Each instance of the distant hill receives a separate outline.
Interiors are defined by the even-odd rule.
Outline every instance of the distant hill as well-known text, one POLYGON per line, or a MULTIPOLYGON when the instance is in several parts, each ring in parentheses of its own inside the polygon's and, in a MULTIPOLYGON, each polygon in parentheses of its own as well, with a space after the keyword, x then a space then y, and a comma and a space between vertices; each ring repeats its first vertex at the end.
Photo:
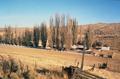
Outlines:
POLYGON ((120 38, 120 23, 96 23, 98 24, 94 24, 80 25, 79 27, 79 31, 81 28, 82 34, 84 33, 89 29, 92 33, 94 37, 94 39, 92 40, 96 41, 96 40, 100 41, 105 44, 113 48, 114 46, 114 50, 116 48, 120 49, 120 48, 118 48, 120 45, 120 40, 119 42, 120 38))

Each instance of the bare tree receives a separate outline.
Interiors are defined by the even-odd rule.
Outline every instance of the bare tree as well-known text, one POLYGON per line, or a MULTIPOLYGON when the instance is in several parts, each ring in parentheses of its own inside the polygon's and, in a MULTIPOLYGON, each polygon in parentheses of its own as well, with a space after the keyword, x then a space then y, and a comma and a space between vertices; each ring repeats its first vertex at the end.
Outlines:
POLYGON ((71 49, 72 43, 72 37, 73 39, 72 34, 72 29, 71 31, 72 25, 72 20, 68 18, 67 21, 66 33, 65 38, 65 43, 66 49, 69 49, 67 50, 71 49))
POLYGON ((14 36, 13 40, 13 44, 18 45, 19 45, 18 40, 17 34, 17 30, 16 29, 18 28, 14 28, 14 32, 13 35, 14 33, 13 37, 14 36))
POLYGON ((93 37, 94 39, 93 34, 91 27, 89 25, 86 33, 87 46, 87 49, 90 49, 92 46, 94 40, 93 37))
POLYGON ((77 23, 75 18, 73 21, 72 19, 72 37, 73 35, 72 41, 72 45, 75 45, 77 42, 77 23))
POLYGON ((65 15, 61 16, 60 26, 61 24, 60 31, 60 48, 62 49, 66 48, 64 47, 65 43, 65 16, 63 16, 65 15))
POLYGON ((12 44, 13 42, 13 34, 11 26, 8 26, 4 28, 5 33, 4 34, 4 39, 6 44, 12 44))
POLYGON ((53 23, 53 18, 50 18, 50 29, 49 36, 50 34, 49 43, 50 47, 54 48, 55 44, 55 27, 53 23))
POLYGON ((56 14, 55 18, 55 22, 56 32, 56 48, 59 49, 60 47, 60 16, 56 14))

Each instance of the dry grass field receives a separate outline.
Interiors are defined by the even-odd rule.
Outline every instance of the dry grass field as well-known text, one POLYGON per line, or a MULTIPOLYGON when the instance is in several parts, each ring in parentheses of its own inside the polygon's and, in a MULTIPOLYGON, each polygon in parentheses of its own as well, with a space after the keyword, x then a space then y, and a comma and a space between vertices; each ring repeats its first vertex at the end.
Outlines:
MULTIPOLYGON (((22 61, 23 63, 32 67, 32 66, 36 65, 40 67, 46 68, 52 70, 56 70, 60 71, 62 66, 69 66, 71 65, 76 66, 77 62, 81 63, 81 55, 82 54, 68 51, 60 51, 50 50, 38 49, 30 48, 19 46, 4 45, 0 45, 0 55, 4 56, 8 56, 9 55, 13 57, 14 59, 22 61)), ((94 64, 105 62, 106 62, 109 60, 105 58, 101 58, 89 55, 85 55, 85 63, 84 70, 87 70, 91 68, 90 66, 94 64)), ((104 77, 108 79, 119 79, 120 73, 117 73, 105 70, 95 69, 94 71, 90 71, 90 72, 100 76, 104 77)), ((80 63, 79 66, 80 68, 80 63)))

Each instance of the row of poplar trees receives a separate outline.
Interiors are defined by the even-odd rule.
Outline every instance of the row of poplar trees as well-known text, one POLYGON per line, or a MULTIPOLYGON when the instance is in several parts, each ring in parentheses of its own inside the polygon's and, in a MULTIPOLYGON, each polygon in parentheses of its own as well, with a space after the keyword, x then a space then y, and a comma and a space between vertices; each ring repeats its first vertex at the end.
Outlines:
POLYGON ((40 39, 42 42, 42 47, 45 48, 46 47, 47 37, 47 27, 43 22, 40 26, 38 25, 33 28, 34 29, 28 28, 22 29, 22 34, 20 31, 21 27, 20 29, 18 28, 14 28, 10 26, 5 26, 4 30, 4 34, 1 36, 0 37, 0 43, 8 44, 15 45, 25 46, 29 47, 33 47, 38 48, 40 39))
POLYGON ((49 31, 50 35, 49 33, 50 39, 47 41, 49 42, 49 46, 53 48, 55 48, 59 50, 70 49, 73 44, 74 46, 77 42, 77 26, 78 28, 77 24, 76 19, 71 19, 70 17, 66 17, 63 15, 64 16, 60 16, 56 15, 55 17, 50 19, 50 33, 49 31))
POLYGON ((8 26, 4 28, 4 35, 2 36, 0 36, 0 41, 1 43, 17 45, 28 46, 37 48, 39 47, 39 43, 41 40, 42 47, 45 48, 46 48, 46 44, 47 45, 52 48, 54 48, 60 50, 66 49, 70 49, 73 44, 74 46, 77 42, 77 27, 78 27, 76 19, 72 19, 69 17, 63 16, 65 15, 59 16, 61 15, 55 15, 55 17, 51 17, 50 20, 48 28, 45 23, 43 23, 39 26, 40 25, 35 26, 33 29, 27 28, 22 33, 18 35, 18 33, 16 29, 17 28, 14 28, 15 30, 13 33, 13 29, 12 27, 8 26))

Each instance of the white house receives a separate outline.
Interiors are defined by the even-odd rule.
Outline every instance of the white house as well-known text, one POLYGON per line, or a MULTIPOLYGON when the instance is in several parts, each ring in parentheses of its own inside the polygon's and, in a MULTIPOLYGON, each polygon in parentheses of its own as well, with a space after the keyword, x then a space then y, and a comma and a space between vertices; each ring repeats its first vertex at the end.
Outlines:
POLYGON ((110 47, 101 47, 101 50, 110 50, 110 47))

